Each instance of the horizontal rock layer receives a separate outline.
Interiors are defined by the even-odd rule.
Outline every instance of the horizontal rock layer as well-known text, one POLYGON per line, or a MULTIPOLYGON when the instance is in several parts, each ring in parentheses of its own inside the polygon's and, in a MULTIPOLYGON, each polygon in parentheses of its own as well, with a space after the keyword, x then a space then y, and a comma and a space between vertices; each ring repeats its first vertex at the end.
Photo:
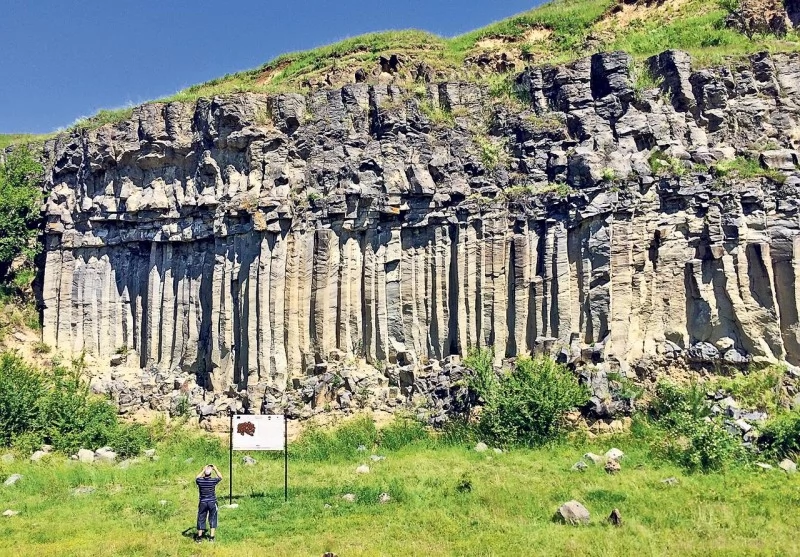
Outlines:
POLYGON ((332 356, 419 365, 479 346, 495 346, 497 359, 535 351, 556 352, 594 344, 621 367, 706 341, 751 357, 800 363, 798 292, 800 288, 797 145, 800 140, 800 57, 757 55, 737 66, 692 72, 687 55, 670 51, 648 62, 659 88, 635 90, 629 56, 619 53, 596 55, 565 67, 528 70, 513 85, 527 106, 493 106, 487 91, 470 83, 426 84, 424 92, 361 84, 304 96, 243 94, 187 103, 151 104, 137 108, 131 120, 62 137, 47 144, 46 261, 43 293, 44 341, 68 353, 85 351, 107 359, 122 348, 136 352, 140 366, 195 372, 209 388, 279 387, 332 356), (706 166, 738 154, 755 157, 779 176, 733 180, 709 172, 706 166), (677 165, 675 172, 654 176, 648 160, 657 149, 677 165))

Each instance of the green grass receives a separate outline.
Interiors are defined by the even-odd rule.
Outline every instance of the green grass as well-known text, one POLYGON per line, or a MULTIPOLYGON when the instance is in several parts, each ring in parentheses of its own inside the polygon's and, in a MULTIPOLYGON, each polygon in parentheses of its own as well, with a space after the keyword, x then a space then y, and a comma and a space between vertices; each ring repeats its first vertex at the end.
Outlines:
MULTIPOLYGON (((800 524, 800 514, 785 511, 800 505, 800 476, 740 468, 724 474, 686 475, 673 466, 656 463, 630 439, 620 438, 537 450, 477 453, 468 446, 443 446, 420 440, 397 451, 379 451, 387 460, 370 464, 371 474, 360 476, 353 471, 370 453, 349 453, 337 459, 323 460, 290 458, 290 501, 284 504, 281 455, 255 454, 259 464, 250 468, 236 463, 234 493, 239 509, 221 509, 217 544, 197 546, 181 532, 193 527, 196 499, 194 477, 205 462, 214 460, 225 476, 228 472, 226 451, 219 441, 198 439, 163 445, 159 450, 160 459, 122 469, 117 466, 88 465, 62 460, 38 464, 22 462, 0 464, 0 478, 19 472, 25 477, 13 487, 0 489, 0 507, 21 511, 18 516, 3 520, 4 534, 0 539, 0 554, 50 556, 184 556, 193 555, 240 556, 307 556, 332 551, 342 556, 393 555, 581 555, 797 555, 796 532, 800 524), (593 465, 583 474, 569 469, 587 451, 601 453, 615 445, 627 453, 621 474, 612 477, 593 465), (584 503, 593 515, 588 527, 569 527, 551 521, 559 504, 574 498, 584 503), (621 511, 625 525, 617 530, 603 522, 614 507, 621 511), (93 485, 95 493, 72 495, 73 488, 93 485), (356 503, 346 503, 341 497, 345 493, 357 494, 356 503), (376 502, 383 491, 393 499, 385 505, 376 502), (667 477, 679 478, 675 487, 660 482, 667 477)), ((227 477, 217 491, 227 495, 227 477)))
POLYGON ((25 144, 31 144, 42 143, 47 140, 55 137, 56 133, 51 133, 47 134, 0 134, 0 151, 12 145, 25 144))

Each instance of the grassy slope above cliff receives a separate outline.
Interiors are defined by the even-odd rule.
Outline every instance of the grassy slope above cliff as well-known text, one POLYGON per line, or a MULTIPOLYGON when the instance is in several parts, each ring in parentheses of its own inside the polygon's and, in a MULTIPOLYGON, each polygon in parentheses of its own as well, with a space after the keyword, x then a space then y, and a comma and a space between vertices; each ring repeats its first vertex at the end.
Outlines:
MULTIPOLYGON (((427 32, 412 30, 371 33, 307 51, 285 54, 255 69, 229 75, 187 88, 164 100, 192 101, 199 98, 246 91, 265 92, 305 91, 314 86, 339 86, 353 81, 355 72, 360 69, 369 73, 378 68, 381 56, 399 55, 404 66, 394 80, 411 79, 410 72, 423 62, 441 79, 479 79, 483 73, 498 71, 492 61, 501 60, 502 71, 516 71, 527 65, 562 63, 599 51, 624 50, 639 59, 673 48, 691 52, 697 66, 708 66, 760 51, 787 52, 800 50, 800 35, 796 30, 781 38, 770 35, 757 35, 752 39, 724 25, 726 14, 719 0, 638 0, 634 2, 619 0, 555 0, 537 8, 454 38, 443 38, 427 32)), ((73 126, 94 127, 130 116, 130 107, 121 110, 102 111, 93 117, 76 122, 73 126)), ((14 143, 47 139, 52 136, 0 135, 0 149, 14 143)))

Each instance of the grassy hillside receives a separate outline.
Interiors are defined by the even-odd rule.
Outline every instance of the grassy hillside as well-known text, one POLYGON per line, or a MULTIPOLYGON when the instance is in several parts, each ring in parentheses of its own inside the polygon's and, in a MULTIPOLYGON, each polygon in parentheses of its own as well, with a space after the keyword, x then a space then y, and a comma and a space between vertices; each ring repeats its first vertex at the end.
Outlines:
MULTIPOLYGON (((374 463, 353 449, 321 458, 308 451, 290 457, 290 503, 283 504, 281 455, 256 454, 257 466, 243 466, 237 452, 234 490, 239 509, 221 509, 217 544, 197 545, 183 534, 195 521, 196 493, 193 478, 205 462, 213 459, 226 477, 228 472, 226 451, 217 439, 197 438, 168 443, 159 448, 159 460, 136 463, 126 469, 111 465, 87 465, 69 461, 0 463, 0 479, 17 472, 25 475, 15 486, 0 488, 0 511, 13 508, 21 514, 3 520, 4 534, 0 539, 0 554, 50 556, 177 556, 200 555, 235 556, 315 556, 332 550, 342 557, 388 555, 566 555, 607 557, 617 555, 798 555, 797 535, 800 476, 740 467, 724 474, 688 475, 670 465, 653 461, 642 445, 626 438, 562 445, 539 450, 477 453, 468 446, 419 441, 397 450, 374 449, 387 459, 374 463), (620 474, 612 476, 592 464, 584 473, 569 470, 587 450, 601 454, 614 445, 626 452, 620 474), (574 527, 552 522, 557 506, 573 498, 582 502, 592 514, 590 526, 574 527), (617 507, 625 523, 614 529, 604 520, 617 507), (371 473, 357 476, 355 468, 367 461, 371 473), (358 496, 354 504, 341 499, 346 492, 358 496), (92 493, 74 494, 78 487, 95 487, 92 493), (384 491, 393 499, 383 505, 377 500, 384 491), (661 481, 670 477, 678 479, 674 486, 661 481)), ((227 495, 227 477, 217 491, 227 495)))
MULTIPOLYGON (((412 30, 371 33, 310 50, 282 55, 258 68, 225 76, 188 88, 160 101, 192 101, 199 98, 248 91, 269 93, 291 91, 303 92, 314 86, 339 86, 353 81, 355 72, 360 69, 369 73, 378 67, 381 56, 397 54, 403 63, 395 79, 401 82, 413 79, 413 71, 422 63, 426 64, 442 79, 479 79, 483 73, 496 71, 484 63, 503 56, 517 70, 529 64, 563 63, 597 51, 625 50, 639 59, 673 48, 690 51, 699 67, 716 64, 759 51, 788 52, 800 50, 800 36, 796 30, 781 38, 770 35, 758 35, 752 39, 724 26, 726 13, 720 0, 639 0, 632 3, 621 0, 554 0, 542 6, 454 38, 445 38, 421 31, 412 30)), ((94 127, 130 116, 130 108, 113 111, 101 111, 98 115, 75 123, 72 127, 94 127)), ((0 148, 20 141, 43 140, 50 136, 0 135, 0 148)))

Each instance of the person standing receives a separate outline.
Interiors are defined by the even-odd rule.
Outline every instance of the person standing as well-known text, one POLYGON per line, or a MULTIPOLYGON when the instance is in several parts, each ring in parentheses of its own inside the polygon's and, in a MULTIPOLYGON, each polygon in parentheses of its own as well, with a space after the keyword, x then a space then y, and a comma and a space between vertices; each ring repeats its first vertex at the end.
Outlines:
POLYGON ((208 542, 215 542, 215 533, 217 526, 218 508, 215 490, 218 483, 222 481, 222 477, 215 465, 207 464, 196 477, 196 481, 199 491, 199 501, 197 517, 197 533, 195 537, 195 543, 201 543, 206 526, 207 519, 210 526, 208 542), (212 477, 212 473, 216 474, 216 477, 212 477))

